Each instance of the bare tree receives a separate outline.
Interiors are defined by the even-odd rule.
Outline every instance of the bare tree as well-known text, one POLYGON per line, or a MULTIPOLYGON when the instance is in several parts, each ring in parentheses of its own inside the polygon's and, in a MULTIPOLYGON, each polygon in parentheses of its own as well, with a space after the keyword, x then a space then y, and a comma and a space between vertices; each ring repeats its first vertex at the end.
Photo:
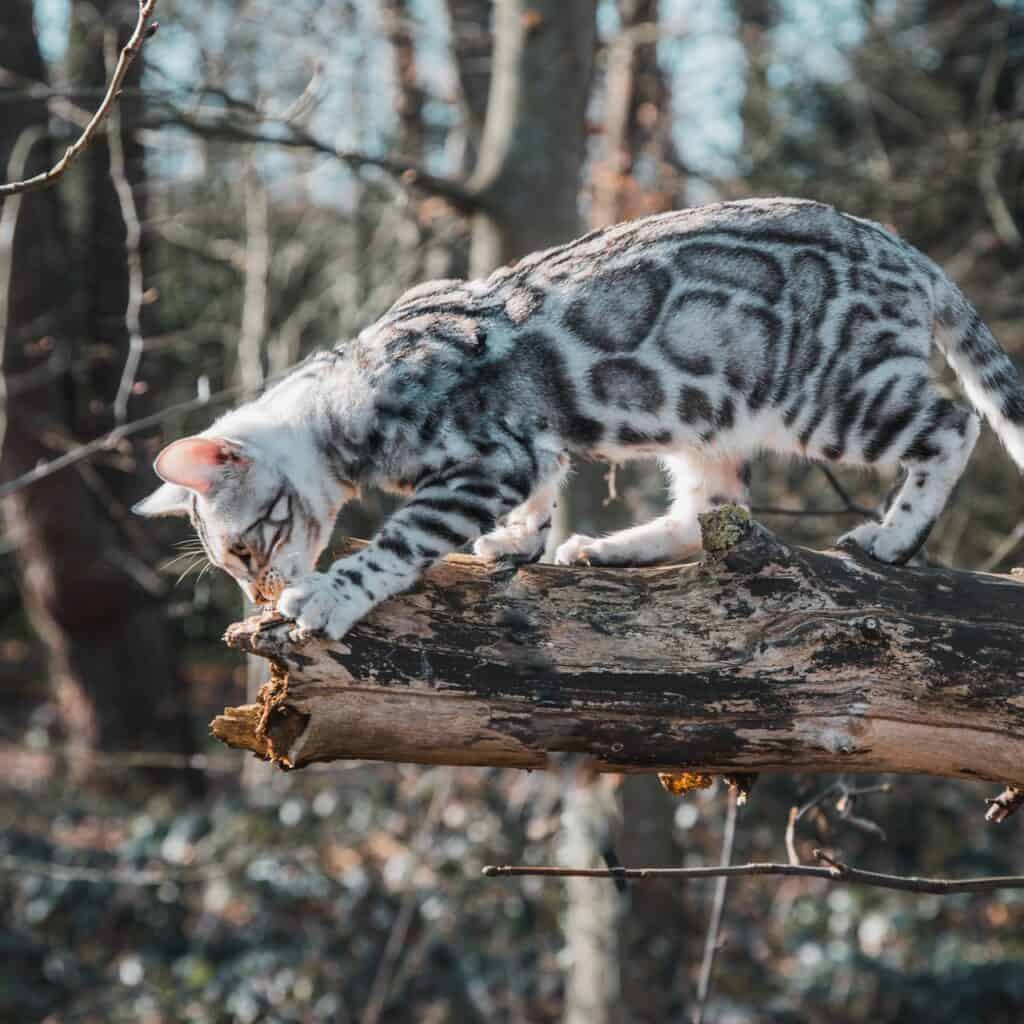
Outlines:
MULTIPOLYGON (((76 472, 44 480, 5 499, 6 530, 15 544, 24 601, 50 655, 52 680, 65 731, 86 766, 88 751, 95 748, 191 749, 182 686, 177 674, 169 624, 162 603, 166 587, 149 562, 153 553, 127 511, 139 488, 132 473, 124 471, 135 457, 129 447, 112 454, 120 469, 82 463, 76 472)), ((111 175, 108 142, 98 138, 65 176, 65 193, 74 216, 75 240, 70 239, 55 190, 24 196, 15 234, 4 345, 9 425, 3 449, 2 477, 10 480, 72 445, 79 431, 94 433, 110 425, 129 343, 124 317, 129 295, 124 216, 111 175), (80 353, 100 347, 110 358, 81 365, 80 353), (33 373, 46 363, 55 372, 33 373)), ((45 81, 45 69, 33 32, 31 0, 18 0, 0 12, 0 64, 32 82, 45 81)), ((97 87, 105 82, 102 14, 115 9, 113 4, 75 6, 72 72, 97 87)), ((20 97, 8 104, 0 133, 0 160, 3 164, 27 126, 47 123, 46 99, 20 97)), ((126 137, 126 175, 137 188, 142 176, 142 151, 126 137)), ((35 146, 29 172, 49 166, 50 146, 44 141, 35 146)), ((134 116, 130 102, 121 109, 125 121, 134 116)))

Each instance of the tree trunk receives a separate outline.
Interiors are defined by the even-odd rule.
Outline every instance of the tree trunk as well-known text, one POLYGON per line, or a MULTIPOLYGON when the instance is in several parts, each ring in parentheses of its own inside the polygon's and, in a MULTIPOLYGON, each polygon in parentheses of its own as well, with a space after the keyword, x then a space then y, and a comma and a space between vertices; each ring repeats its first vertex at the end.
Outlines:
MULTIPOLYGON (((470 25, 474 17, 479 24, 486 7, 480 0, 449 0, 456 62, 466 114, 468 150, 478 153, 470 183, 485 207, 473 217, 469 263, 470 276, 483 276, 530 253, 572 239, 581 233, 579 196, 586 145, 586 110, 590 94, 596 33, 596 0, 497 0, 492 6, 494 24, 489 76, 479 65, 485 52, 470 25), (486 109, 482 104, 486 84, 486 109)), ((565 917, 567 967, 565 1020, 570 1023, 586 1016, 593 1024, 600 1024, 616 1011, 612 993, 618 989, 615 949, 618 902, 615 890, 578 905, 571 891, 565 917), (597 992, 591 981, 603 977, 606 986, 597 992)), ((590 807, 597 816, 600 803, 585 781, 568 784, 563 809, 567 844, 585 862, 601 854, 572 808, 590 807)), ((562 495, 549 540, 549 552, 565 537, 571 495, 562 495)))
POLYGON ((471 169, 477 163, 486 118, 493 49, 493 41, 489 23, 493 5, 492 0, 446 0, 452 41, 452 53, 459 85, 459 96, 465 139, 461 162, 464 169, 471 169))
MULTIPOLYGON (((603 114, 599 147, 589 174, 593 196, 589 213, 590 227, 595 228, 673 208, 684 189, 671 140, 671 101, 657 51, 660 0, 617 0, 619 29, 606 50, 603 114)), ((605 998, 602 1011, 595 1013, 592 979, 581 971, 580 983, 567 993, 565 1022, 662 1022, 678 1014, 678 991, 673 981, 681 966, 694 958, 689 947, 696 930, 682 900, 683 889, 659 879, 655 885, 633 886, 625 897, 610 886, 586 889, 578 878, 567 881, 567 898, 573 905, 572 916, 585 922, 600 907, 611 904, 617 913, 609 935, 595 941, 587 935, 577 942, 592 942, 593 975, 614 981, 618 999, 605 998)), ((618 805, 607 826, 616 836, 606 843, 624 863, 674 864, 673 815, 665 806, 670 797, 650 779, 626 777, 612 791, 612 802, 618 805)), ((629 511, 621 506, 606 509, 602 500, 608 489, 600 463, 580 466, 572 481, 571 505, 594 514, 593 533, 632 524, 608 521, 629 511)), ((663 481, 655 462, 633 463, 625 473, 626 487, 649 496, 657 495, 663 481)))
POLYGON ((739 38, 744 50, 746 62, 744 95, 740 105, 740 117, 742 128, 741 152, 748 169, 755 169, 775 148, 772 107, 773 93, 768 76, 771 59, 770 35, 780 20, 780 8, 777 0, 735 0, 735 11, 739 26, 739 38))
MULTIPOLYGON (((165 585, 148 564, 144 533, 131 520, 127 505, 140 494, 135 475, 83 464, 78 470, 46 479, 13 495, 3 504, 8 532, 16 547, 23 598, 36 628, 48 648, 52 681, 68 739, 80 755, 77 768, 88 770, 88 751, 95 748, 191 749, 183 687, 176 673, 174 650, 162 603, 165 585)), ((71 202, 73 233, 81 242, 73 262, 57 190, 24 196, 15 238, 5 340, 8 426, 3 452, 2 477, 9 480, 58 452, 82 430, 95 434, 108 426, 128 343, 123 317, 128 294, 122 216, 110 178, 106 139, 99 137, 69 174, 63 187, 71 202), (67 371, 84 353, 105 349, 113 354, 102 369, 67 371)), ((0 12, 0 64, 34 80, 45 80, 45 70, 32 30, 32 2, 20 0, 0 12)), ((5 104, 0 149, 6 156, 26 124, 46 126, 48 118, 44 99, 5 104)), ((90 54, 90 68, 76 67, 81 85, 104 82, 102 31, 92 31, 79 52, 90 54)), ((127 168, 137 183, 142 166, 138 150, 126 140, 127 168)), ((37 170, 48 160, 47 145, 36 147, 37 170)), ((119 459, 130 464, 132 452, 126 447, 119 459)), ((120 109, 123 123, 131 116, 127 108, 120 109)))
POLYGON ((419 81, 417 69, 416 48, 408 0, 383 0, 382 13, 386 35, 392 51, 396 96, 394 108, 398 118, 398 151, 404 156, 418 162, 422 160, 424 149, 424 127, 423 111, 425 95, 419 81))
POLYGON ((480 156, 470 183, 488 211, 474 216, 470 272, 478 277, 529 253, 578 236, 580 227, 579 198, 580 173, 585 153, 585 112, 589 95, 596 30, 596 0, 497 0, 495 7, 495 41, 487 109, 480 156))
POLYGON ((287 624, 249 621, 229 630, 228 643, 270 659, 273 676, 258 705, 228 710, 213 723, 213 733, 231 745, 250 748, 286 767, 349 758, 448 764, 542 768, 557 751, 588 754, 599 770, 646 772, 903 772, 1024 784, 1024 692, 1019 665, 1024 635, 1024 586, 1011 577, 950 570, 895 568, 853 553, 823 553, 786 546, 739 511, 728 507, 703 517, 706 555, 700 564, 628 570, 530 567, 494 570, 467 556, 453 556, 436 567, 415 591, 384 604, 340 643, 290 644, 287 624))
POLYGON ((590 225, 596 228, 677 207, 685 186, 678 169, 680 163, 671 139, 671 101, 667 83, 658 62, 657 47, 660 0, 618 0, 619 31, 608 47, 601 149, 592 172, 593 198, 590 214, 590 225))

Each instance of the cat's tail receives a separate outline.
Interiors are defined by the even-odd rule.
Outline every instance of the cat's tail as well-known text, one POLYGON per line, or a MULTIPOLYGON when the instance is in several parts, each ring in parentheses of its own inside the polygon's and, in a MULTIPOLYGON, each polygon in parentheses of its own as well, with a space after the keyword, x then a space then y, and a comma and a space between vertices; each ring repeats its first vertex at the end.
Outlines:
POLYGON ((970 401, 984 415, 1018 467, 1024 472, 1024 383, 1015 364, 1001 347, 976 310, 952 282, 943 277, 937 296, 937 317, 935 327, 935 342, 960 380, 970 401))

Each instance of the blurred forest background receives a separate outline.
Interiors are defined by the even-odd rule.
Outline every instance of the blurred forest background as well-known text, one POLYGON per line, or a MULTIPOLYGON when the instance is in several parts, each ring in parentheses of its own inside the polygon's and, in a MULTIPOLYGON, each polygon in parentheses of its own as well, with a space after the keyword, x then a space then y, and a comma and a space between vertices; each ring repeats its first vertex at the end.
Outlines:
MULTIPOLYGON (((727 800, 721 787, 673 801, 651 779, 354 765, 286 775, 214 747, 205 734, 211 714, 244 698, 247 668, 218 639, 243 610, 233 582, 171 562, 182 524, 143 524, 126 510, 155 484, 150 461, 163 442, 206 425, 219 410, 312 350, 352 336, 417 281, 474 274, 602 224, 715 199, 780 193, 816 198, 886 223, 947 267, 1018 362, 1024 360, 1024 3, 993 0, 159 0, 160 31, 147 43, 105 131, 55 188, 0 205, 4 526, 0 552, 0 1019, 14 1021, 662 1022, 691 1020, 715 882, 647 882, 620 894, 609 881, 482 880, 480 865, 497 862, 595 864, 610 840, 625 864, 698 864, 718 859, 727 800), (119 426, 143 423, 113 443, 30 485, 18 477, 119 426)), ((705 1020, 720 1022, 1015 1022, 1024 1019, 1024 894, 918 897, 797 879, 731 882, 705 1020)), ((0 7, 0 179, 46 168, 82 130, 138 13, 134 0, 4 0, 0 7)), ((1023 814, 995 830, 981 823, 989 786, 900 778, 889 792, 853 795, 841 785, 800 821, 798 849, 824 844, 858 866, 901 873, 963 875, 1019 872, 1023 814)), ((926 551, 936 563, 1001 570, 1022 562, 1024 485, 988 432, 926 551)), ((815 466, 766 460, 754 472, 758 516, 788 539, 824 547, 881 498, 886 481, 846 474, 837 490, 815 466)), ((649 514, 664 500, 656 468, 624 468, 611 501, 602 466, 581 466, 566 505, 574 529, 607 529, 649 514)), ((764 777, 738 819, 735 860, 783 860, 786 816, 836 780, 764 777)), ((342 528, 365 537, 389 506, 373 494, 342 528)))

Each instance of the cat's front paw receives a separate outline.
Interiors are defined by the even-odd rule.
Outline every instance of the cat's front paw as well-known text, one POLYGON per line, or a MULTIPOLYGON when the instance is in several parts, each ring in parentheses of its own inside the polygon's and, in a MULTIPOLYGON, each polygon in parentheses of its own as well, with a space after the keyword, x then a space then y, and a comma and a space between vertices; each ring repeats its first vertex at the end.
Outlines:
POLYGON ((329 575, 315 572, 298 580, 283 590, 277 601, 277 608, 286 617, 295 621, 297 629, 293 631, 293 639, 304 640, 316 635, 325 635, 333 640, 340 640, 366 609, 354 609, 344 598, 343 588, 329 575))
POLYGON ((900 530, 877 523, 864 523, 840 537, 837 543, 838 547, 856 547, 875 559, 884 563, 900 565, 904 564, 920 545, 915 545, 913 539, 905 538, 900 530))
POLYGON ((494 531, 479 538, 473 545, 473 551, 476 556, 488 562, 505 561, 522 564, 536 562, 543 556, 546 539, 546 534, 535 530, 530 530, 523 525, 515 524, 494 531))
POLYGON ((600 542, 596 539, 585 535, 575 534, 559 546, 555 554, 555 564, 562 565, 585 564, 600 564, 600 556, 598 546, 600 542))

